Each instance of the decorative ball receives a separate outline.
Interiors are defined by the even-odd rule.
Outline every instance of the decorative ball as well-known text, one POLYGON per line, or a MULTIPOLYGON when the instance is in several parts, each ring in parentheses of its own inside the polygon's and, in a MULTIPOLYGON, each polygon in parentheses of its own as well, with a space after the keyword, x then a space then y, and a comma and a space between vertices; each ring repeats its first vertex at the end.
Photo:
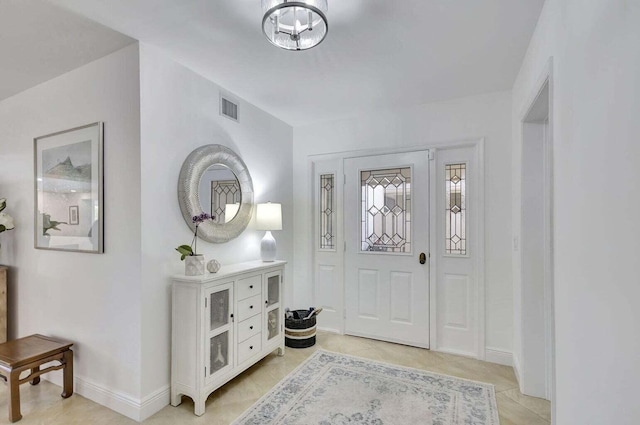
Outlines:
POLYGON ((215 273, 219 270, 221 266, 219 262, 217 260, 213 259, 207 263, 207 270, 211 273, 215 273))

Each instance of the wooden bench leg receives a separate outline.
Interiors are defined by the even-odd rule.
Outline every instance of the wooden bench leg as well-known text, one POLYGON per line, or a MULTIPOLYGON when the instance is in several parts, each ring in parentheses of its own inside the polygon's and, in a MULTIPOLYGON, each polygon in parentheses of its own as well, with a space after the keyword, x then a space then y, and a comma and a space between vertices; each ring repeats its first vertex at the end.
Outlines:
MULTIPOLYGON (((32 385, 36 385, 40 383, 40 376, 38 376, 31 380, 30 383, 32 385)), ((35 366, 37 367, 31 369, 31 374, 36 373, 40 370, 39 366, 35 366)))
POLYGON ((8 377, 9 395, 9 418, 10 422, 15 422, 19 421, 22 417, 20 410, 20 391, 19 387, 20 371, 11 371, 8 377))
POLYGON ((61 395, 64 399, 70 397, 73 393, 73 353, 70 349, 63 352, 63 361, 64 365, 63 372, 63 391, 61 395))

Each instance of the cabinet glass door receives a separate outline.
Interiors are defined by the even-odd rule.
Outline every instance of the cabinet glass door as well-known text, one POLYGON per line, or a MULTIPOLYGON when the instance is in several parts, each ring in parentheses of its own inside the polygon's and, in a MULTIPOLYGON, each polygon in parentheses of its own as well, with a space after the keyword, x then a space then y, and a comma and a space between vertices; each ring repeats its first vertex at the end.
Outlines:
POLYGON ((229 309, 230 301, 230 288, 225 290, 221 290, 217 292, 213 292, 209 295, 210 317, 210 331, 214 331, 219 328, 229 324, 230 320, 230 313, 229 309))
POLYGON ((281 320, 281 313, 279 308, 274 308, 276 309, 270 310, 267 314, 267 340, 271 340, 280 334, 281 320))
POLYGON ((280 302, 280 281, 281 277, 279 273, 274 275, 268 275, 267 280, 266 278, 267 284, 266 292, 267 294, 267 307, 269 307, 280 302))
POLYGON ((281 297, 281 279, 282 277, 280 272, 266 273, 264 285, 266 317, 266 328, 265 336, 267 343, 281 334, 282 330, 282 313, 280 297, 281 297))
POLYGON ((207 337, 208 342, 205 346, 205 375, 207 380, 212 379, 215 375, 224 373, 233 367, 233 336, 231 303, 233 298, 232 289, 232 284, 231 283, 213 287, 207 294, 205 302, 205 316, 209 325, 207 333, 207 337))
POLYGON ((210 339, 210 362, 210 375, 214 374, 223 369, 224 367, 229 366, 229 357, 230 343, 229 332, 224 332, 211 338, 210 339))

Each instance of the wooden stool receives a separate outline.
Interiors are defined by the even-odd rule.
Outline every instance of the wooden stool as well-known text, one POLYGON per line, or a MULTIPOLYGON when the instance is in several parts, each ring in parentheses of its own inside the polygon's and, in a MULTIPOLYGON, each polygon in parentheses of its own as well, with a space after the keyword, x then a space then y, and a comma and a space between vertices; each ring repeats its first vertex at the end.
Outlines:
POLYGON ((20 396, 19 385, 29 381, 33 385, 37 385, 40 381, 40 375, 55 370, 63 369, 63 388, 62 397, 67 398, 73 394, 73 353, 70 347, 74 344, 37 334, 0 344, 0 376, 7 381, 9 386, 9 420, 14 423, 22 418, 20 411, 20 396), (52 361, 59 361, 60 365, 48 367, 42 371, 39 366, 52 361), (20 380, 20 373, 30 369, 30 375, 20 380))

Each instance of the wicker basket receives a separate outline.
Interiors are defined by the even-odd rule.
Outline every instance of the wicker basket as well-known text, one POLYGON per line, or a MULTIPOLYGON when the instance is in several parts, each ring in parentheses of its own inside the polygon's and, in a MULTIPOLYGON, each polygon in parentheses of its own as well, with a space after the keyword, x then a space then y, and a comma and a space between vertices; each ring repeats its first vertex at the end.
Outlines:
MULTIPOLYGON (((285 318, 285 346, 293 348, 306 348, 315 345, 316 339, 316 315, 308 319, 285 318)), ((296 310, 298 317, 303 317, 308 314, 308 310, 296 310)))

